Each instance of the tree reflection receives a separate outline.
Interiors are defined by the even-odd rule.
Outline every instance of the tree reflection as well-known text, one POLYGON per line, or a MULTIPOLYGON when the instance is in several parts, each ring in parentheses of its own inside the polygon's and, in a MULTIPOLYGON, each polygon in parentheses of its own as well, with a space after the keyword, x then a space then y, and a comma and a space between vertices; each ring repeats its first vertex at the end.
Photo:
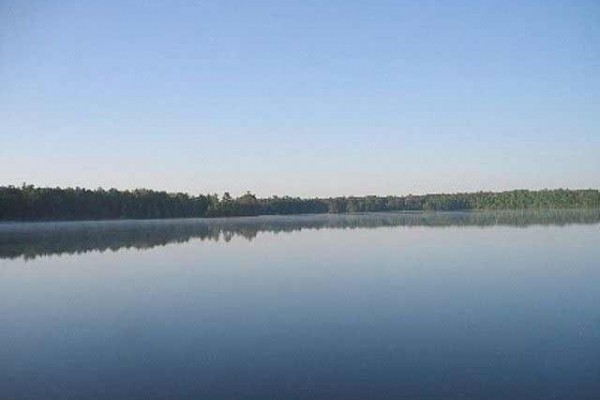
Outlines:
POLYGON ((349 214, 339 215, 270 216, 238 218, 205 219, 113 221, 91 222, 0 223, 0 258, 8 259, 23 258, 27 260, 46 255, 76 254, 94 251, 117 251, 121 249, 147 249, 172 243, 183 243, 195 239, 202 241, 228 242, 237 236, 251 241, 261 232, 286 233, 310 229, 376 229, 382 227, 412 227, 416 226, 435 227, 469 226, 484 227, 499 225, 521 227, 540 225, 595 224, 600 222, 600 209, 584 209, 580 210, 541 210, 465 212, 413 212, 349 214))

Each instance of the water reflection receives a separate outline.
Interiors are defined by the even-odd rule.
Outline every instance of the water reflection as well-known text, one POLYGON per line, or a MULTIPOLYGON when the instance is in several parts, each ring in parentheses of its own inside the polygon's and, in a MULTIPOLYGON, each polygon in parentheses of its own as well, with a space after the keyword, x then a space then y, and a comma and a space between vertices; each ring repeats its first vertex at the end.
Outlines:
POLYGON ((0 399, 244 399, 339 400, 444 399, 599 399, 600 387, 600 290, 600 246, 600 211, 550 211, 538 212, 334 215, 208 220, 86 222, 82 223, 1 224, 0 245, 2 258, 0 262, 0 399), (188 240, 149 251, 125 251, 88 254, 84 257, 40 256, 132 247, 140 249, 188 240), (38 258, 24 266, 23 258, 38 258))
POLYGON ((101 251, 129 248, 146 249, 171 243, 182 243, 193 239, 229 242, 236 235, 252 241, 260 232, 277 233, 299 231, 305 229, 343 229, 427 226, 431 227, 472 226, 482 227, 500 225, 523 227, 538 225, 600 224, 600 209, 582 210, 536 210, 468 212, 406 213, 407 212, 334 215, 273 216, 214 219, 148 220, 27 223, 0 223, 0 258, 8 259, 23 258, 28 260, 41 256, 60 254, 77 254, 96 250, 101 251))

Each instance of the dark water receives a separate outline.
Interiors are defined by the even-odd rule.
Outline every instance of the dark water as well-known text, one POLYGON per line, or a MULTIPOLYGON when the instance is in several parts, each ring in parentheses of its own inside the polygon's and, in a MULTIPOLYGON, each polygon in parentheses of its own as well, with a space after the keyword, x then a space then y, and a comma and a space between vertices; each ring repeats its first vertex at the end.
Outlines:
POLYGON ((206 220, 16 224, 0 224, 0 399, 600 399, 600 211, 564 211, 483 213, 387 214, 336 216, 270 217, 206 220))

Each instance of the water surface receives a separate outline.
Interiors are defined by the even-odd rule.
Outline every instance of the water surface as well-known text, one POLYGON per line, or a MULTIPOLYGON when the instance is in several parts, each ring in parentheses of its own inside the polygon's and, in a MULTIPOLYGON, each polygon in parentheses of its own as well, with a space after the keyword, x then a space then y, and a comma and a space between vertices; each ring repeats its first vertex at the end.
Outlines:
POLYGON ((600 210, 539 212, 455 213, 394 213, 330 216, 233 218, 216 220, 129 221, 0 224, 0 399, 416 399, 598 399, 600 390, 600 210))

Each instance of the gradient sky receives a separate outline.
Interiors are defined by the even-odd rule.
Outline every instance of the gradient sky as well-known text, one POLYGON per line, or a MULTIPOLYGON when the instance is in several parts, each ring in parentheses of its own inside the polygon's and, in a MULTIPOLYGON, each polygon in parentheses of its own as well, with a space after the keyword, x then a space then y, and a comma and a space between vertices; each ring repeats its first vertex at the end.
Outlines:
POLYGON ((288 1, 24 1, 2 0, 0 8, 0 185, 30 183, 34 185, 132 188, 141 187, 198 193, 230 191, 234 195, 250 190, 262 196, 277 194, 308 196, 423 193, 485 190, 600 187, 600 2, 594 1, 288 1))

